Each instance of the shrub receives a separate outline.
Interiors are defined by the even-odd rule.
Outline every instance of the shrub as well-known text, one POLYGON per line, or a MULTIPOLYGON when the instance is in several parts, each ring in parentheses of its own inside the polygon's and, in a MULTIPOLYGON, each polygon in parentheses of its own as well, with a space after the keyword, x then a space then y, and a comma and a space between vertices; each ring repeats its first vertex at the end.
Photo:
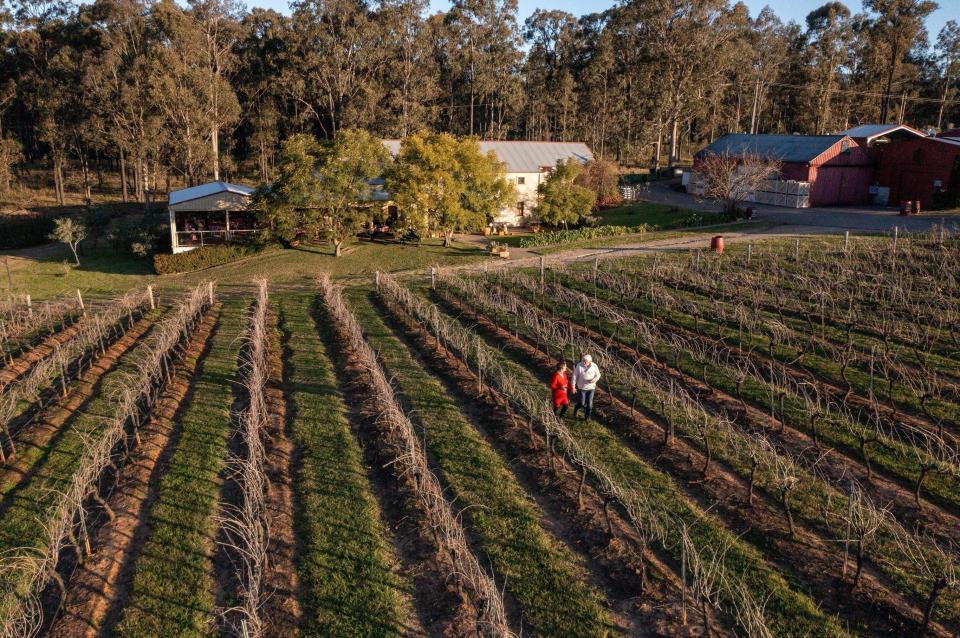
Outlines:
POLYGON ((26 248, 46 243, 50 234, 54 229, 53 219, 43 215, 5 215, 0 217, 0 249, 13 249, 26 248))
POLYGON ((141 216, 122 215, 113 217, 104 226, 104 236, 117 252, 126 252, 142 257, 170 249, 169 223, 161 220, 154 214, 141 216))
POLYGON ((606 225, 594 227, 584 227, 575 229, 550 231, 532 235, 521 239, 517 245, 522 248, 529 248, 587 240, 617 236, 634 233, 642 233, 657 229, 656 227, 645 224, 631 227, 606 225))
POLYGON ((746 219, 746 211, 741 209, 726 211, 719 213, 709 213, 705 215, 698 213, 693 213, 681 219, 678 224, 681 227, 692 227, 725 223, 735 221, 741 219, 746 219))
POLYGON ((154 268, 158 275, 188 272, 199 270, 222 264, 255 254, 261 251, 263 247, 252 244, 227 244, 225 245, 213 246, 198 248, 188 252, 177 254, 155 254, 153 258, 154 268))

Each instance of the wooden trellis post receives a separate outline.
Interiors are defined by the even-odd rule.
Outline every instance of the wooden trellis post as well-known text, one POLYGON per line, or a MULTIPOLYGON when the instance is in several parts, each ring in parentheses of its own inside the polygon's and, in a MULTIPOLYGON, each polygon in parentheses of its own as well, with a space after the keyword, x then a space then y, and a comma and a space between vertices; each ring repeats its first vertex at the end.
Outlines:
POLYGON ((28 312, 28 316, 32 318, 33 317, 33 313, 32 300, 31 295, 27 294, 26 297, 26 303, 28 312))
POLYGON ((544 256, 540 256, 539 260, 540 264, 540 285, 543 289, 545 282, 545 260, 544 256))
POLYGON ((436 268, 431 266, 430 271, 430 279, 431 289, 436 289, 436 268))
POLYGON ((848 229, 846 232, 845 230, 844 245, 844 252, 848 252, 849 251, 849 247, 850 233, 848 229))
POLYGON ((149 303, 150 309, 153 310, 155 309, 155 300, 153 290, 153 286, 148 284, 147 288, 147 292, 149 303))
POLYGON ((799 251, 800 241, 799 239, 795 239, 794 254, 794 260, 795 262, 799 262, 799 251))
POLYGON ((752 258, 752 244, 748 244, 747 253, 747 264, 750 265, 752 258))
POLYGON ((376 269, 375 274, 375 287, 378 293, 380 290, 380 271, 376 269))
POLYGON ((211 282, 208 282, 208 289, 209 301, 211 305, 214 303, 214 285, 213 281, 209 281, 211 282))
POLYGON ((76 289, 76 293, 81 314, 85 315, 85 307, 84 303, 80 289, 76 289))

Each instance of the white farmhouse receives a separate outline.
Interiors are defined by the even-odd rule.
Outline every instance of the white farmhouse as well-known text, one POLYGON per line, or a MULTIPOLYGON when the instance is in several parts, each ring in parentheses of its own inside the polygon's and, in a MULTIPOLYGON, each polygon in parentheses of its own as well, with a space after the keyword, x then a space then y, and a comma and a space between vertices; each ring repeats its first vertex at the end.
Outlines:
MULTIPOLYGON (((517 194, 517 203, 502 209, 494 220, 495 222, 514 226, 528 223, 534 219, 533 211, 538 201, 538 187, 560 160, 571 160, 585 163, 594 160, 591 150, 582 142, 504 141, 479 141, 480 149, 483 153, 494 152, 500 161, 506 164, 507 178, 515 187, 517 194)), ((385 145, 394 157, 399 153, 400 140, 382 140, 385 145)))

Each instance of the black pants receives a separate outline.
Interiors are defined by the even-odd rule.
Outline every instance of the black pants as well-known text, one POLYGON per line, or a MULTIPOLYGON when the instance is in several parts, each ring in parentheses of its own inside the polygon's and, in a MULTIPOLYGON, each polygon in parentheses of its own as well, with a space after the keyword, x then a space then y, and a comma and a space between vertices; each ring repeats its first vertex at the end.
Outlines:
POLYGON ((563 405, 555 408, 554 412, 558 417, 563 418, 568 408, 568 403, 563 405))

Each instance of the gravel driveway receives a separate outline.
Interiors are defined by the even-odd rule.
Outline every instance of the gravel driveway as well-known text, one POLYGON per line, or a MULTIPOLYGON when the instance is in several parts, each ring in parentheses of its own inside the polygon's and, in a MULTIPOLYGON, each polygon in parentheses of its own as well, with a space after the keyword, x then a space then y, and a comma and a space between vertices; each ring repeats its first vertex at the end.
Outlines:
MULTIPOLYGON (((894 227, 911 232, 922 232, 946 222, 948 227, 955 226, 960 230, 960 216, 953 215, 939 216, 934 213, 920 216, 900 216, 895 209, 872 207, 845 207, 794 209, 759 204, 755 204, 755 219, 781 225, 797 225, 827 229, 875 232, 892 231, 894 227)), ((690 209, 716 213, 721 207, 714 201, 699 201, 690 194, 673 191, 669 184, 653 183, 648 191, 643 194, 644 199, 690 209)))

